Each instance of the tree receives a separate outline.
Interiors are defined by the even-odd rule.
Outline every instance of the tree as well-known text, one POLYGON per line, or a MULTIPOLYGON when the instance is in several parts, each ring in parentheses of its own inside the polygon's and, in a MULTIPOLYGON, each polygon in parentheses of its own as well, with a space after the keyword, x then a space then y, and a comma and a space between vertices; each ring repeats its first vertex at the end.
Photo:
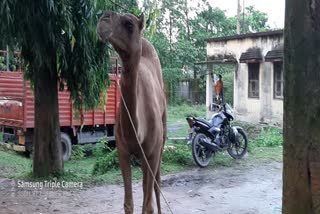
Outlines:
MULTIPOLYGON (((159 16, 157 20, 157 29, 155 35, 150 39, 158 52, 163 69, 166 85, 172 102, 175 98, 175 92, 176 82, 183 78, 188 78, 193 72, 195 62, 206 61, 206 38, 232 35, 236 34, 237 21, 236 16, 232 17, 227 17, 224 11, 218 8, 214 8, 205 0, 199 1, 196 8, 190 6, 189 0, 179 0, 177 1, 165 0, 161 2, 159 16)), ((243 29, 243 33, 249 32, 249 29, 253 31, 262 31, 270 28, 266 24, 268 19, 266 14, 259 11, 252 7, 247 7, 245 15, 245 29, 243 29)), ((204 76, 202 81, 205 81, 204 76)))
MULTIPOLYGON (((254 32, 265 31, 269 29, 269 27, 267 24, 268 18, 266 13, 256 10, 253 6, 250 6, 245 8, 246 12, 245 13, 244 19, 240 20, 240 26, 242 27, 241 32, 243 33, 254 32)), ((243 13, 242 16, 240 17, 243 17, 243 13)), ((235 19, 236 17, 232 18, 235 19)))
POLYGON ((108 81, 107 60, 107 53, 104 47, 98 42, 95 30, 97 20, 102 11, 100 6, 105 2, 84 0, 51 0, 43 1, 37 0, 33 1, 21 0, 2 0, 0 14, 1 23, 0 28, 1 36, 0 40, 9 44, 21 47, 21 54, 25 62, 26 77, 34 84, 35 108, 34 151, 33 172, 35 176, 44 176, 54 173, 59 173, 63 171, 63 164, 61 148, 58 103, 58 83, 63 86, 62 82, 66 81, 74 104, 79 109, 83 104, 86 109, 95 107, 99 104, 101 93, 106 91, 108 81))
POLYGON ((299 214, 303 213, 314 214, 320 213, 320 119, 320 84, 319 86, 320 78, 319 72, 320 68, 320 62, 319 58, 320 54, 320 6, 319 1, 303 0, 286 0, 285 30, 284 66, 285 72, 284 109, 284 149, 283 196, 283 214, 299 214))

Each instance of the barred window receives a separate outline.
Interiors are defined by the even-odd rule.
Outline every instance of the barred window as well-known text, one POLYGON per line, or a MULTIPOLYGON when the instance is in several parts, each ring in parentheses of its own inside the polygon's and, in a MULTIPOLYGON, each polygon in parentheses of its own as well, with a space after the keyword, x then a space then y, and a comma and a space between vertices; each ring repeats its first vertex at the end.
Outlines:
POLYGON ((259 63, 248 63, 248 74, 249 78, 248 91, 248 97, 251 98, 259 98, 259 63))
POLYGON ((274 62, 274 98, 281 99, 283 99, 283 87, 284 83, 283 74, 283 63, 281 62, 274 62))

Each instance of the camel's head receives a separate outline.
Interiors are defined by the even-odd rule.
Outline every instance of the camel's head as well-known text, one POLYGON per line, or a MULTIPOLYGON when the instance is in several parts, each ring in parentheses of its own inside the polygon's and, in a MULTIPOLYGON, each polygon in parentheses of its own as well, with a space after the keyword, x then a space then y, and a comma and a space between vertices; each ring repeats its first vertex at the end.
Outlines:
POLYGON ((121 15, 117 13, 110 11, 106 11, 100 18, 97 25, 97 31, 99 38, 103 43, 109 41, 113 46, 116 50, 118 52, 134 53, 137 50, 141 50, 141 36, 144 26, 144 19, 143 15, 139 17, 129 14, 121 15))

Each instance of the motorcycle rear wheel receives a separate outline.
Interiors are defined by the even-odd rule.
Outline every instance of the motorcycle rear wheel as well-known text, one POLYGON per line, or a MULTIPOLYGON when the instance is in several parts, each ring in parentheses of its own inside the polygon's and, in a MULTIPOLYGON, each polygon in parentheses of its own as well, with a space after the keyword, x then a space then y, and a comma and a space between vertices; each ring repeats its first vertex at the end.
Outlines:
POLYGON ((229 148, 227 150, 230 156, 235 159, 240 159, 246 154, 247 150, 248 142, 247 137, 244 131, 240 129, 238 131, 239 136, 238 137, 238 142, 230 142, 229 148))
POLYGON ((197 165, 202 168, 207 167, 213 154, 213 152, 207 149, 200 144, 200 139, 202 139, 207 138, 205 134, 201 133, 197 133, 194 137, 192 143, 192 152, 193 158, 197 165))

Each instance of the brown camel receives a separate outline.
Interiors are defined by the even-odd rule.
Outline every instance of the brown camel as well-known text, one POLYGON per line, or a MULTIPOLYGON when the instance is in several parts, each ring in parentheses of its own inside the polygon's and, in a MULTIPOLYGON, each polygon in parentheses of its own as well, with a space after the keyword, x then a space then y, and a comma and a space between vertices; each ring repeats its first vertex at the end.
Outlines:
POLYGON ((120 56, 123 64, 123 69, 120 84, 122 93, 137 132, 139 143, 137 140, 132 125, 129 120, 128 113, 122 100, 120 104, 116 127, 116 141, 117 145, 119 162, 123 177, 125 194, 124 199, 124 207, 125 213, 129 214, 133 213, 132 183, 131 174, 130 156, 133 155, 141 160, 141 167, 143 174, 143 208, 142 213, 153 213, 153 190, 155 193, 158 213, 161 213, 160 200, 160 191, 155 184, 154 179, 142 155, 139 142, 141 145, 158 184, 160 184, 160 167, 163 149, 166 137, 166 102, 160 62, 156 52, 154 48, 146 39, 142 38, 142 34, 144 26, 144 20, 143 16, 139 17, 129 14, 122 15, 108 11, 103 14, 98 23, 97 30, 100 40, 104 42, 109 41, 120 56))

